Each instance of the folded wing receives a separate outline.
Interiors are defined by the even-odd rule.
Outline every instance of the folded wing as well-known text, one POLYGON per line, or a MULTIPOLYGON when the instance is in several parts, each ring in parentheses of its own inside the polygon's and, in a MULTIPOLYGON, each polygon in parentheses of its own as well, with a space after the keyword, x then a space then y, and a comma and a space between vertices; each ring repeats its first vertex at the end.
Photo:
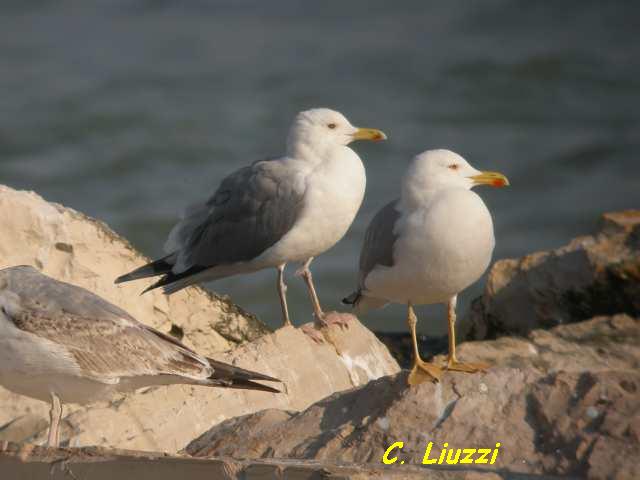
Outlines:
POLYGON ((279 381, 274 378, 208 359, 195 352, 174 338, 139 322, 122 310, 87 290, 47 277, 31 267, 14 267, 0 271, 0 279, 15 300, 6 308, 6 313, 17 328, 55 343, 65 349, 74 360, 80 375, 105 383, 113 383, 122 378, 163 376, 168 375, 176 377, 175 383, 190 383, 272 391, 276 390, 249 380, 279 381))
MULTIPOLYGON (((165 246, 168 256, 119 278, 116 283, 144 277, 165 274, 163 278, 150 288, 168 286, 177 282, 180 289, 189 284, 188 278, 205 270, 247 262, 256 258, 280 240, 294 225, 303 207, 303 200, 306 187, 304 180, 297 175, 292 175, 285 162, 275 159, 257 162, 250 166, 240 169, 224 179, 215 193, 207 202, 191 207, 171 232, 165 246)), ((170 294, 177 289, 165 288, 170 294)))

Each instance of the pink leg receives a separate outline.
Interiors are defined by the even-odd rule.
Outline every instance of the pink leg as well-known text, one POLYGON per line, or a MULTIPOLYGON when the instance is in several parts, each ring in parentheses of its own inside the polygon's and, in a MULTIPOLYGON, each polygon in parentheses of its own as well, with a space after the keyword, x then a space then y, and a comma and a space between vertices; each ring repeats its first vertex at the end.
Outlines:
POLYGON ((296 275, 302 277, 306 284, 316 320, 321 324, 323 324, 324 311, 323 313, 314 285, 311 272, 309 266, 313 260, 313 256, 306 261, 300 269, 296 271, 296 275))

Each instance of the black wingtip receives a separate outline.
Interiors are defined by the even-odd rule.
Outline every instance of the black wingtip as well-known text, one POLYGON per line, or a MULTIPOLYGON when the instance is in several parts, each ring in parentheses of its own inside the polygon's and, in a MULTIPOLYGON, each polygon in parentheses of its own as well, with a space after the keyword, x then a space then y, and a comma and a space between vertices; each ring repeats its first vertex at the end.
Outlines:
POLYGON ((134 280, 136 278, 132 277, 131 273, 127 273, 118 277, 114 280, 114 284, 119 284, 134 280))
POLYGON ((243 389, 260 391, 272 393, 282 393, 281 390, 256 382, 249 380, 234 380, 227 384, 225 381, 225 386, 229 388, 238 389, 243 389))
POLYGON ((213 379, 218 379, 230 381, 231 383, 244 382, 254 380, 260 380, 280 383, 284 383, 280 379, 264 374, 245 369, 228 364, 209 358, 207 359, 214 370, 213 379))
POLYGON ((273 377, 267 375, 254 372, 251 372, 252 376, 250 377, 254 380, 259 380, 268 381, 272 382, 283 383, 283 381, 277 378, 273 377))
POLYGON ((140 296, 141 296, 148 292, 160 287, 161 285, 158 284, 161 282, 155 282, 143 290, 141 291, 140 296))
POLYGON ((174 253, 137 268, 130 272, 122 275, 115 279, 114 283, 118 284, 134 280, 156 276, 171 272, 174 263, 175 253, 174 253))

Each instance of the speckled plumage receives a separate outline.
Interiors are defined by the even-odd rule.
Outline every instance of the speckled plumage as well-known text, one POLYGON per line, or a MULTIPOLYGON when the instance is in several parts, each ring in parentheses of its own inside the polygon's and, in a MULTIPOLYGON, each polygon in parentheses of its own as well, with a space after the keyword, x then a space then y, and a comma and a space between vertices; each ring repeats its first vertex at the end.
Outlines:
POLYGON ((28 266, 20 266, 0 270, 0 384, 18 393, 47 401, 53 392, 66 402, 84 403, 108 398, 110 394, 129 391, 143 386, 184 383, 202 385, 273 390, 266 386, 250 382, 249 379, 276 380, 267 376, 219 364, 193 351, 174 338, 137 321, 124 311, 86 290, 51 278, 28 266))

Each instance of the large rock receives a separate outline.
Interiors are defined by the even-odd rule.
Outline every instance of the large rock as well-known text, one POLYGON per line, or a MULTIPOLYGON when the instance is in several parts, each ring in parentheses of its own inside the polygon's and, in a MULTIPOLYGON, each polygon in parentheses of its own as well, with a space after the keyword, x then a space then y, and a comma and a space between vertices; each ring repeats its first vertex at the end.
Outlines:
MULTIPOLYGON (((223 422, 188 445, 185 451, 196 456, 231 456, 237 458, 302 458, 328 462, 356 462, 379 463, 387 447, 397 441, 405 442, 398 461, 416 465, 421 464, 428 442, 434 442, 430 458, 438 457, 445 441, 452 448, 494 448, 498 441, 501 445, 495 465, 472 465, 505 473, 572 475, 593 478, 636 478, 636 461, 640 456, 640 321, 624 314, 530 332, 527 338, 502 338, 494 341, 470 342, 460 346, 458 355, 461 359, 493 362, 495 366, 483 374, 446 373, 440 384, 425 383, 416 388, 406 387, 406 373, 380 379, 360 388, 335 394, 302 412, 268 410, 223 422)), ((460 465, 451 468, 471 468, 460 465)))
POLYGON ((113 283, 116 277, 145 263, 149 260, 134 249, 126 240, 115 233, 105 224, 69 208, 47 202, 33 192, 17 191, 0 184, 0 268, 18 265, 31 265, 54 278, 84 287, 123 308, 139 320, 167 332, 172 329, 183 334, 185 343, 205 353, 210 353, 227 350, 244 341, 252 340, 270 331, 265 325, 230 301, 197 287, 191 287, 168 297, 156 290, 140 296, 140 292, 147 284, 143 282, 134 282, 118 285, 113 283))
MULTIPOLYGON (((24 264, 32 265, 54 278, 87 288, 123 308, 140 321, 166 332, 179 332, 185 343, 208 355, 231 349, 239 343, 257 338, 269 331, 266 326, 231 302, 196 287, 189 288, 170 297, 154 292, 140 296, 143 285, 139 282, 117 286, 112 283, 117 276, 143 264, 147 259, 103 223, 60 205, 47 202, 33 192, 18 191, 0 184, 0 268, 24 264)), ((0 426, 12 422, 11 428, 18 437, 24 432, 31 432, 33 425, 48 417, 47 407, 44 403, 16 395, 0 387, 0 426)))
POLYGON ((640 315, 640 210, 604 214, 600 231, 595 235, 576 238, 567 245, 556 250, 534 253, 519 259, 509 259, 496 262, 490 271, 483 296, 474 301, 468 315, 461 320, 459 337, 469 339, 497 338, 502 335, 523 335, 536 328, 548 328, 556 325, 585 320, 598 315, 611 315, 622 312, 634 316, 640 315))
MULTIPOLYGON (((129 395, 106 404, 83 407, 68 405, 62 437, 72 445, 98 445, 147 450, 176 451, 197 435, 223 420, 269 407, 299 410, 332 393, 366 383, 372 379, 398 372, 399 368, 384 346, 355 320, 349 330, 331 329, 328 333, 333 342, 318 346, 299 330, 288 328, 269 335, 265 326, 231 302, 193 286, 169 297, 156 292, 140 296, 141 282, 115 286, 112 279, 140 265, 147 260, 104 224, 65 207, 47 202, 34 193, 17 191, 0 185, 0 268, 22 264, 33 265, 52 277, 85 287, 128 311, 139 320, 167 332, 179 332, 184 342, 204 354, 278 377, 285 381, 286 393, 274 395, 257 392, 223 390, 191 386, 160 387, 129 395), (229 350, 248 340, 235 350, 229 350)), ((0 387, 0 439, 19 441, 42 441, 48 422, 48 405, 10 392, 0 387)))

